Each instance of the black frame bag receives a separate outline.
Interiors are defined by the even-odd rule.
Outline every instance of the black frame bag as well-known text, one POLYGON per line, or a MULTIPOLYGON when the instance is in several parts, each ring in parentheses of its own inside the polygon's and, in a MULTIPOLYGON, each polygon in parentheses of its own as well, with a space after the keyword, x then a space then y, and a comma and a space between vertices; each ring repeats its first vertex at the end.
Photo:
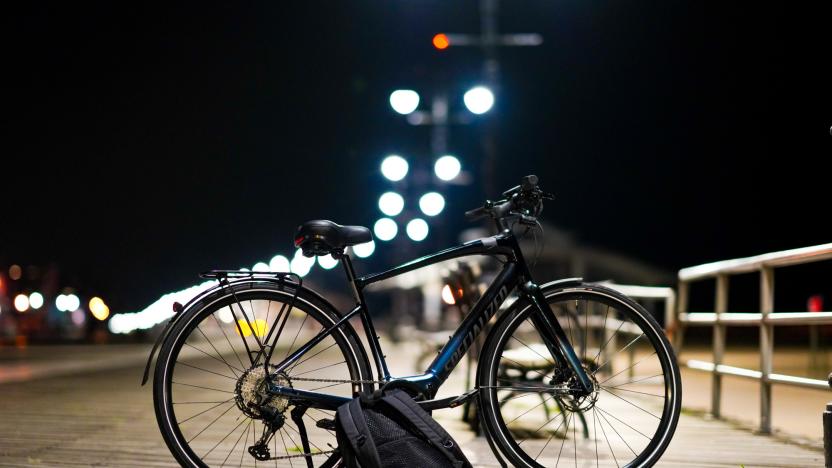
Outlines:
POLYGON ((338 408, 335 421, 338 444, 343 460, 342 466, 350 468, 395 468, 418 467, 445 468, 471 468, 471 464, 450 435, 404 391, 393 390, 384 393, 380 398, 376 395, 358 397, 338 408))

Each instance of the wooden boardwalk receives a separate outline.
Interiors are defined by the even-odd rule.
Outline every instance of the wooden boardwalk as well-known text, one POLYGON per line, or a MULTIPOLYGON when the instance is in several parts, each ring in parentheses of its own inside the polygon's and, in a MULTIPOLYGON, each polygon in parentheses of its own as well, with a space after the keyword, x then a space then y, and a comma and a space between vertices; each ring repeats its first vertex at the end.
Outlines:
MULTIPOLYGON (((134 467, 177 466, 157 430, 150 388, 139 386, 141 368, 134 359, 129 367, 84 373, 78 370, 69 375, 6 383, 0 383, 0 466, 81 466, 134 467)), ((698 416, 686 414, 681 419, 677 433, 659 466, 700 467, 800 467, 823 466, 823 453, 754 434, 722 422, 710 421, 698 416)), ((458 440, 476 466, 498 466, 485 440, 475 437, 458 419, 452 410, 436 413, 458 440)), ((595 466, 593 460, 578 465, 595 466)))

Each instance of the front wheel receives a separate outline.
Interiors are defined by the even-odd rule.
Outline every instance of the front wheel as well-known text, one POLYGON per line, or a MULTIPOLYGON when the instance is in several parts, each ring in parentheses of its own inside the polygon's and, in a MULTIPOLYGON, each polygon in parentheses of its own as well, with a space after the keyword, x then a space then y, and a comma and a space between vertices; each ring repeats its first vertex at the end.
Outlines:
POLYGON ((519 301, 497 322, 485 345, 478 371, 478 379, 485 429, 502 453, 514 466, 531 467, 580 466, 639 467, 654 465, 666 448, 675 430, 680 411, 681 397, 680 375, 673 350, 657 323, 641 306, 616 291, 586 284, 576 287, 543 290, 549 307, 558 319, 595 387, 589 395, 578 395, 570 370, 559 368, 530 317, 538 311, 524 300, 519 301), (577 316, 578 321, 565 319, 577 316))

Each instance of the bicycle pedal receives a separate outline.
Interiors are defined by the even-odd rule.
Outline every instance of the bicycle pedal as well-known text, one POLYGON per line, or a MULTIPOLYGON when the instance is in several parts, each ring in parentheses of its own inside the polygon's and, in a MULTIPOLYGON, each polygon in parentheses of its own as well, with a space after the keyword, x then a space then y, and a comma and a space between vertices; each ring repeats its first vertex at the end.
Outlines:
POLYGON ((333 419, 321 419, 317 421, 316 420, 316 425, 319 429, 320 428, 327 430, 331 430, 333 431, 336 429, 335 422, 333 419))

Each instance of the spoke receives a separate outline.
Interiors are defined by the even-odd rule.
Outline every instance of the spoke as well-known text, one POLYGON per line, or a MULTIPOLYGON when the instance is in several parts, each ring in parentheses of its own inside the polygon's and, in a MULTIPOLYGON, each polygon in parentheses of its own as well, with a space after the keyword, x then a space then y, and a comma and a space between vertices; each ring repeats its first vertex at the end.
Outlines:
POLYGON ((631 346, 642 337, 646 334, 643 332, 637 337, 631 341, 625 346, 612 355, 603 365, 598 366, 598 368, 592 373, 593 375, 603 368, 606 364, 610 362, 619 354, 631 346))
POLYGON ((234 375, 236 376, 238 375, 234 372, 234 368, 223 358, 221 354, 213 344, 211 340, 206 336, 199 326, 198 324, 196 328, 208 342, 209 344, 214 350, 217 354, 217 357, 229 367, 234 375))
POLYGON ((183 362, 179 362, 177 363, 194 369, 195 369, 209 373, 227 378, 236 382, 238 379, 234 377, 227 376, 227 375, 212 371, 196 366, 183 362))
POLYGON ((663 395, 658 395, 650 393, 632 390, 618 387, 601 387, 604 388, 615 388, 620 391, 625 391, 644 395, 656 397, 661 398, 665 398, 665 396, 663 395))
MULTIPOLYGON (((511 359, 511 358, 506 357, 501 354, 501 358, 512 362, 516 364, 517 364, 518 368, 523 369, 525 369, 525 366, 524 366, 520 363, 511 359)), ((546 377, 547 376, 539 371, 532 369, 527 369, 530 371, 534 372, 538 374, 545 379, 546 377)))
POLYGON ((566 418, 565 435, 558 453, 558 457, 556 463, 556 467, 558 466, 564 445, 568 436, 569 425, 569 421, 574 415, 574 413, 571 413, 569 417, 566 418))
MULTIPOLYGON (((572 424, 573 432, 573 438, 574 454, 575 468, 577 468, 577 442, 576 431, 577 421, 576 421, 578 416, 574 416, 573 419, 573 426, 572 424)), ((579 413, 572 413, 576 415, 579 413)))
MULTIPOLYGON (((337 344, 337 342, 334 342, 334 343, 310 356, 309 356, 298 362, 293 365, 286 371, 287 373, 293 370, 305 362, 315 357, 325 351, 331 348, 337 344)), ((311 351, 311 349, 308 351, 307 352, 311 351)))
POLYGON ((232 398, 222 402, 221 402, 213 406, 194 415, 189 417, 186 419, 178 422, 177 425, 181 426, 183 424, 201 415, 233 400, 233 398, 232 398))
MULTIPOLYGON (((278 432, 280 436, 286 454, 289 455, 288 447, 286 445, 285 440, 283 436, 284 429, 281 428, 278 432)), ((289 458, 290 466, 291 467, 293 467, 292 460, 293 459, 289 458)))
POLYGON ((344 360, 339 362, 314 369, 302 372, 297 374, 293 374, 292 377, 296 377, 302 375, 328 368, 341 364, 346 363, 346 361, 344 360))
MULTIPOLYGON (((654 351, 653 353, 641 359, 627 368, 622 370, 615 374, 609 377, 603 381, 599 383, 599 385, 604 383, 608 381, 626 371, 633 368, 640 363, 645 360, 650 358, 654 355, 657 355, 657 351, 654 351)), ((661 374, 659 375, 663 375, 665 374, 661 374)))
MULTIPOLYGON (((300 325, 292 342, 287 350, 286 356, 287 358, 292 349, 298 337, 300 332, 303 328, 307 319, 308 319, 309 315, 310 314, 306 313, 304 318, 300 325)), ((291 310, 290 309, 289 314, 291 314, 291 310)))
MULTIPOLYGON (((248 425, 241 433, 234 445, 220 466, 224 466, 228 459, 236 448, 243 436, 243 435, 247 433, 248 427, 248 425)), ((251 420, 249 420, 249 424, 251 424, 251 420)), ((245 420, 241 421, 245 423, 245 420)))
POLYGON ((236 406, 231 406, 227 409, 210 423, 198 433, 186 442, 189 444, 210 427, 218 420, 223 416, 228 413, 231 409, 235 407, 236 406))
POLYGON ((593 406, 593 433, 595 441, 595 446, 596 464, 596 468, 598 468, 599 464, 598 443, 596 418, 594 410, 595 406, 593 406))
POLYGON ((243 459, 246 452, 245 447, 248 443, 248 437, 251 427, 251 425, 249 425, 246 430, 246 434, 245 441, 243 446, 243 450, 241 452, 239 467, 242 467, 243 459))
MULTIPOLYGON (((646 377, 640 378, 639 379, 617 384, 614 386, 608 386, 608 388, 617 388, 624 385, 632 384, 648 380, 658 377, 663 377, 664 375, 665 374, 661 373, 659 374, 658 374, 646 377)), ((610 379, 608 379, 603 382, 601 382, 601 384, 605 382, 610 379)))
POLYGON ((173 384, 181 385, 208 390, 210 390, 224 393, 233 394, 234 394, 234 392, 207 387, 188 384, 172 381, 170 382, 173 384))
POLYGON ((544 405, 553 398, 555 397, 553 396, 549 396, 540 403, 529 409, 524 412, 510 421, 505 424, 507 425, 512 423, 521 417, 527 414, 533 410, 541 406, 542 405, 544 405))
POLYGON ((187 402, 172 402, 173 405, 197 404, 210 404, 223 403, 227 401, 230 401, 231 399, 224 401, 207 401, 187 402))
MULTIPOLYGON (((206 453, 200 458, 204 459, 214 450, 227 438, 243 424, 246 420, 244 419, 225 436, 206 453)), ((252 420, 249 420, 250 425, 252 420)), ((236 448, 236 443, 235 446, 236 448)))
POLYGON ((632 430, 638 433, 649 440, 652 440, 652 438, 644 434, 628 424, 622 420, 618 418, 609 412, 605 410, 596 404, 596 406, 598 410, 611 417, 619 422, 623 424, 632 430))
MULTIPOLYGON (((526 393, 522 393, 518 396, 511 396, 501 401, 499 399, 498 401, 500 404, 505 403, 514 399, 521 398, 526 396, 535 395, 535 393, 529 392, 524 392, 526 393)), ((514 393, 518 393, 516 392, 511 392, 514 393)))
MULTIPOLYGON (((540 456, 551 441, 553 437, 557 434, 557 432, 567 419, 565 417, 554 431, 547 440, 547 441, 534 459, 536 461, 540 456)), ((524 439, 524 440, 518 443, 518 446, 527 440, 528 439, 524 439)), ((560 413, 550 420, 551 421, 563 413, 560 413)))
POLYGON ((612 395, 633 406, 648 414, 661 421, 661 418, 648 411, 632 402, 614 393, 608 389, 603 387, 600 388, 611 395, 612 395))
POLYGON ((608 424, 618 436, 636 457, 638 456, 638 455, 621 435, 609 421, 604 414, 604 412, 600 412, 599 414, 608 424))
MULTIPOLYGON (((597 362, 598 357, 599 357, 603 350, 610 341, 615 337, 616 337, 619 331, 624 324, 624 320, 620 320, 619 326, 616 330, 606 341, 599 349, 598 352, 592 362, 597 362)), ((603 329, 606 333, 606 327, 607 319, 610 307, 608 305, 607 310, 607 315, 605 315, 604 327, 603 329)))
POLYGON ((593 407, 593 414, 600 422, 600 426, 602 430, 602 432, 612 455, 615 463, 617 467, 621 467, 620 466, 617 461, 614 451, 604 429, 603 422, 604 421, 600 421, 600 418, 597 418, 597 412, 595 411, 595 407, 593 407))
POLYGON ((539 353, 532 348, 527 344, 513 335, 512 334, 511 338, 519 342, 531 351, 539 356, 547 362, 553 366, 555 366, 555 363, 539 353))
MULTIPOLYGON (((226 333, 222 323, 218 320, 214 313, 211 314, 225 338, 229 345, 232 350, 240 363, 241 367, 244 368, 246 367, 236 350, 232 344, 226 333)), ((232 312, 232 320, 234 316, 232 312)), ((230 311, 230 305, 229 308, 230 311)))
POLYGON ((235 369, 241 372, 240 373, 244 372, 243 371, 234 367, 227 363, 227 361, 218 358, 197 347, 186 342, 185 341, 184 345, 192 348, 200 352, 213 359, 223 363, 229 367, 235 375, 237 375, 234 371, 235 369))
POLYGON ((586 300, 584 300, 585 318, 585 340, 583 344, 583 360, 586 361, 586 354, 588 347, 588 322, 589 308, 586 300))

